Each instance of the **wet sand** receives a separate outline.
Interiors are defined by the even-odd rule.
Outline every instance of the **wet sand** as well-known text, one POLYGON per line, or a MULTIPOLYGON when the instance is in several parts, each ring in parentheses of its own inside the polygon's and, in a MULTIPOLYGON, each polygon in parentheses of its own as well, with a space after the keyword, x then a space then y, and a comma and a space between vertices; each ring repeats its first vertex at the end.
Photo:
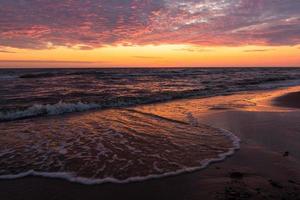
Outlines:
MULTIPOLYGON (((300 199, 300 143, 300 126, 299 122, 300 113, 298 109, 290 108, 290 104, 273 104, 278 97, 299 91, 300 87, 277 90, 266 92, 251 92, 228 96, 203 99, 192 99, 152 105, 138 107, 133 109, 143 112, 180 120, 188 121, 195 120, 199 123, 207 124, 214 127, 226 129, 232 132, 241 139, 241 149, 225 161, 212 164, 208 168, 196 172, 183 174, 176 176, 128 184, 83 185, 69 182, 63 180, 35 177, 29 177, 13 180, 0 180, 0 196, 2 200, 27 199, 62 199, 66 200, 73 199, 106 199, 216 199, 300 199)), ((300 101, 294 96, 289 99, 295 102, 300 101)))
POLYGON ((276 105, 281 106, 283 106, 295 108, 300 108, 300 92, 294 92, 287 94, 277 98, 276 100, 275 98, 275 101, 276 105))

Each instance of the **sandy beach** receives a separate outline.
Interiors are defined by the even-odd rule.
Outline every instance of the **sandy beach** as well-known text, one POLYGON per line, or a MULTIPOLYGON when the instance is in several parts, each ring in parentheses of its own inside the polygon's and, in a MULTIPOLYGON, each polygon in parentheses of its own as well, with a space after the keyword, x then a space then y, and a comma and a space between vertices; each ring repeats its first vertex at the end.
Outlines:
POLYGON ((126 184, 84 185, 63 180, 37 177, 29 177, 12 180, 0 180, 0 196, 2 200, 41 199, 62 199, 66 200, 99 199, 189 199, 300 199, 300 143, 300 126, 299 122, 300 116, 300 92, 300 86, 269 91, 248 92, 231 95, 200 99, 196 98, 130 108, 136 111, 167 117, 193 123, 207 124, 217 128, 225 129, 233 133, 241 139, 241 148, 232 156, 221 162, 211 164, 206 169, 164 178, 126 184))
POLYGON ((300 96, 300 92, 291 92, 293 93, 289 93, 285 95, 281 96, 276 99, 275 98, 276 105, 281 106, 283 106, 295 108, 300 108, 300 104, 299 102, 300 96))

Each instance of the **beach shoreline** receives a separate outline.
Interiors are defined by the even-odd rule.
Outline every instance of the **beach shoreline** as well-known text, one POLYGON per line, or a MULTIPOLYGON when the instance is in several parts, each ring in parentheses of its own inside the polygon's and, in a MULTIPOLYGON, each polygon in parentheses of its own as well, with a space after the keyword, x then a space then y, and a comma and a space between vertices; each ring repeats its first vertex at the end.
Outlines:
POLYGON ((140 106, 136 110, 168 117, 169 115, 185 120, 181 113, 191 113, 201 123, 228 130, 238 136, 242 141, 240 150, 224 161, 212 164, 206 169, 170 177, 126 184, 83 185, 62 180, 37 177, 28 177, 12 180, 0 180, 0 195, 4 200, 25 199, 119 199, 199 199, 228 199, 232 198, 249 199, 278 199, 287 198, 294 199, 299 198, 300 188, 300 163, 299 146, 295 141, 300 138, 297 134, 300 129, 296 119, 300 116, 298 109, 292 109, 290 105, 300 101, 300 95, 289 95, 299 91, 299 86, 291 89, 280 89, 272 91, 266 91, 252 92, 256 98, 245 97, 242 93, 242 98, 237 94, 228 96, 203 99, 191 99, 177 102, 140 106), (206 109, 195 108, 195 105, 206 105, 208 100, 216 103, 206 109), (184 106, 184 112, 176 110, 179 104, 184 106), (284 97, 280 104, 273 103, 284 97), (264 96, 263 100, 257 98, 264 96), (276 106, 282 106, 282 110, 276 106), (235 97, 241 101, 234 100, 235 97))

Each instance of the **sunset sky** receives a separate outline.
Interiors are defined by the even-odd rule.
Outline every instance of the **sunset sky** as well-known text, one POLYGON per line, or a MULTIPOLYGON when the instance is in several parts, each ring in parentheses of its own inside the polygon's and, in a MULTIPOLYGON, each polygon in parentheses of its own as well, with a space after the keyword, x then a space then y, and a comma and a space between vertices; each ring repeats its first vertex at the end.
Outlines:
POLYGON ((161 67, 215 67, 230 66, 234 67, 271 66, 300 66, 300 0, 154 0, 0 0, 0 67, 161 67))

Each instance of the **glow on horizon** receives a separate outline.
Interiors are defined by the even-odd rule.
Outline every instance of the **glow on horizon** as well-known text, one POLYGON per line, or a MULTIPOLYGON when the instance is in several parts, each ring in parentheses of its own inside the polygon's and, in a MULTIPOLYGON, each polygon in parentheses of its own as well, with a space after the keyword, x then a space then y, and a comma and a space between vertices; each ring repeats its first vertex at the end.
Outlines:
POLYGON ((296 67, 300 66, 300 46, 243 46, 237 47, 215 46, 175 45, 156 45, 134 46, 123 46, 109 46, 87 50, 80 50, 78 46, 72 47, 60 47, 38 50, 27 49, 7 48, 3 51, 0 51, 0 68, 13 67, 260 67, 271 66, 278 67, 282 66, 287 67, 296 67))
POLYGON ((102 0, 85 1, 65 0, 56 1, 50 0, 41 0, 10 1, 0 1, 0 67, 227 67, 241 67, 286 66, 291 67, 300 66, 300 1, 290 0, 229 0, 171 0, 116 0, 112 1, 102 0))

